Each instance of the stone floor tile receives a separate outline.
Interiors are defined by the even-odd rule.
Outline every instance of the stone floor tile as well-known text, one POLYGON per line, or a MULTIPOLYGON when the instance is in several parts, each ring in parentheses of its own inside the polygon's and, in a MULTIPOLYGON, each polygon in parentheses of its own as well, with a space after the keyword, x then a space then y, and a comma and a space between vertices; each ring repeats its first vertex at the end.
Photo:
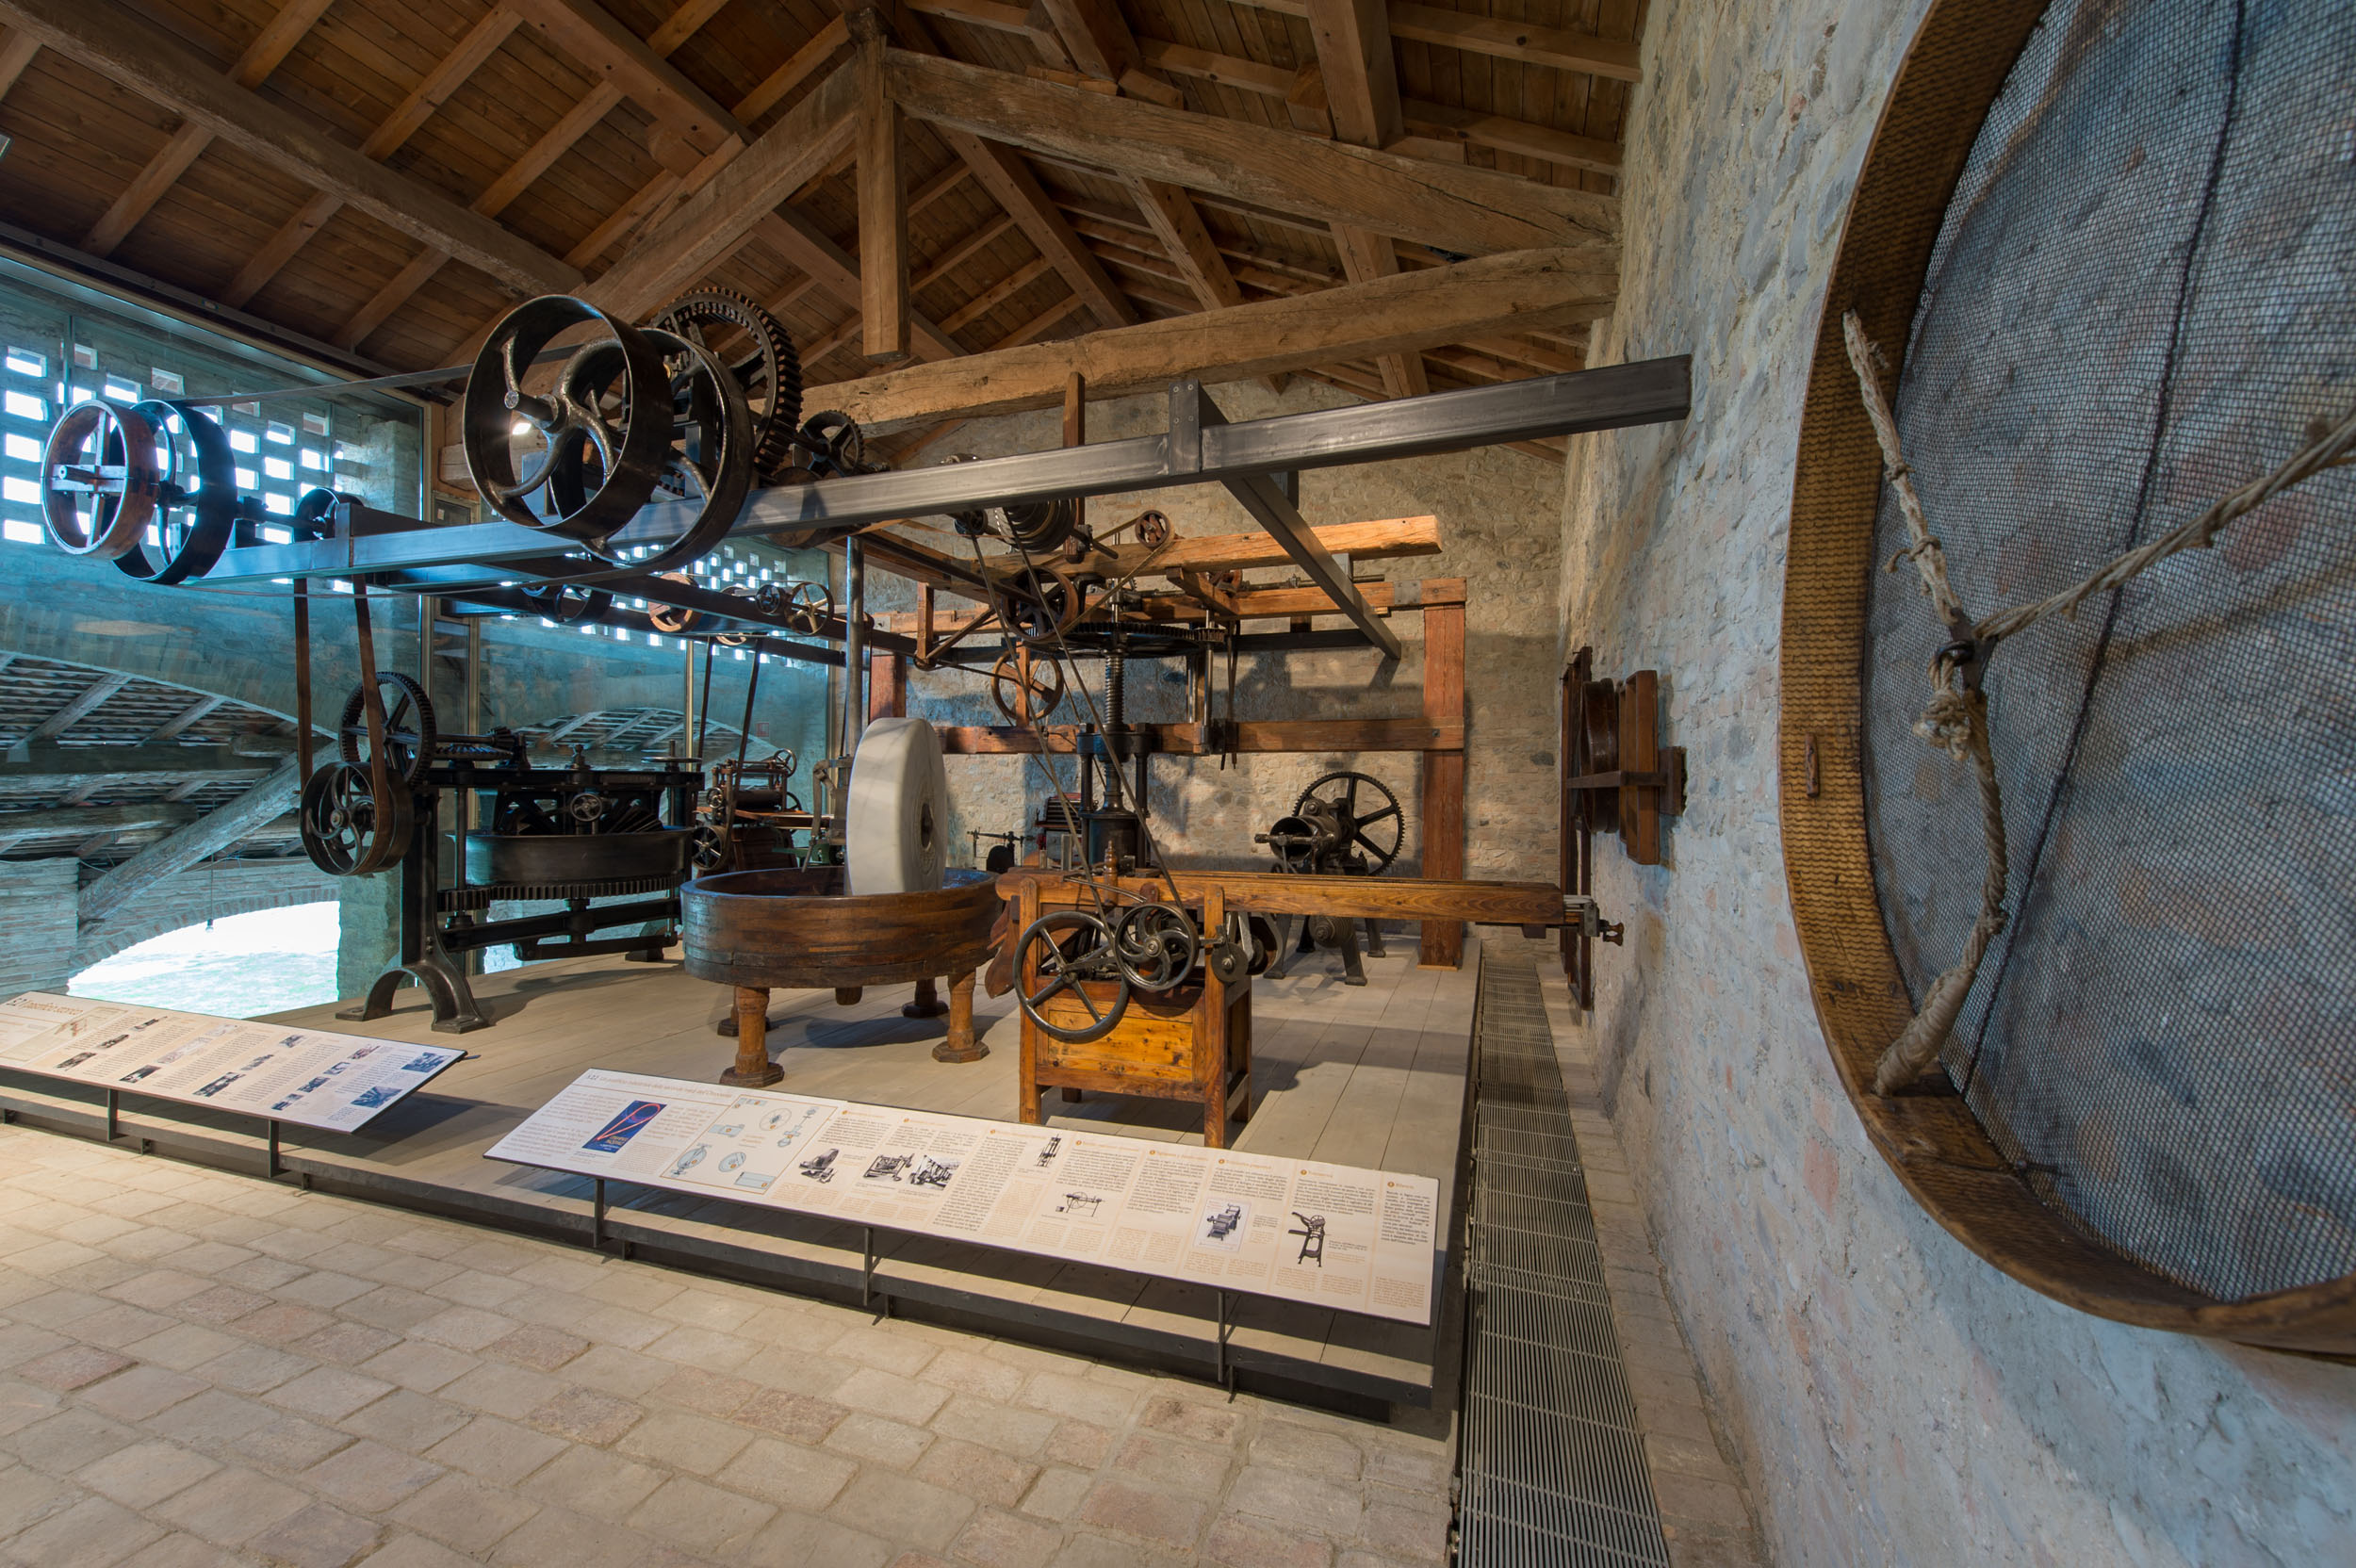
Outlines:
POLYGON ((1050 1560, 1063 1542, 1062 1529, 991 1509, 985 1509, 968 1524, 952 1544, 951 1554, 957 1561, 974 1564, 979 1568, 1034 1568, 1050 1560))
POLYGON ((888 1470, 863 1469, 849 1484, 827 1511, 839 1521, 852 1527, 882 1532, 891 1540, 937 1551, 946 1547, 976 1510, 972 1499, 888 1470))
POLYGON ((1061 1521, 1072 1516, 1093 1483, 1095 1478, 1088 1472, 1062 1466, 1048 1466, 1041 1471, 1020 1504, 1021 1511, 1046 1519, 1061 1521))
POLYGON ((512 1303, 531 1293, 530 1284, 504 1276, 463 1268, 455 1270, 427 1288, 457 1305, 505 1314, 512 1303))
POLYGON ((688 1551, 726 1557, 766 1525, 778 1511, 776 1506, 682 1477, 669 1478, 626 1518, 626 1524, 656 1539, 674 1544, 688 1551))
POLYGON ((316 1308, 290 1302, 272 1302, 234 1321, 230 1327, 240 1335, 268 1344, 288 1346, 335 1323, 335 1315, 316 1308))
POLYGON ((1016 1397, 1026 1380, 1023 1372, 986 1354, 964 1348, 941 1348, 916 1375, 924 1381, 1002 1404, 1016 1397))
POLYGON ((1727 1480, 1656 1471, 1653 1478, 1656 1499, 1664 1521, 1687 1522, 1730 1529, 1747 1527, 1748 1514, 1739 1489, 1727 1480))
MULTIPOLYGON (((375 1288, 373 1282, 335 1271, 332 1267, 319 1266, 312 1272, 274 1288, 272 1293, 284 1300, 332 1310, 375 1288)), ((312 1261, 319 1265, 322 1260, 315 1257, 312 1261)))
POLYGON ((613 1345, 596 1344, 564 1366, 564 1381, 631 1399, 646 1395, 689 1369, 613 1345))
POLYGON ((644 1412, 635 1404, 589 1390, 567 1388, 528 1413, 524 1419, 543 1430, 572 1441, 602 1446, 615 1442, 642 1418, 644 1412))
POLYGON ((440 1544, 417 1535, 399 1534, 365 1560, 358 1568, 481 1568, 476 1560, 460 1556, 440 1544))
POLYGON ((753 1440, 753 1433, 744 1428, 685 1411, 660 1409, 650 1412, 614 1444, 614 1451, 697 1476, 708 1477, 717 1473, 753 1440))
POLYGON ((1270 1420, 1261 1423, 1247 1450, 1246 1462, 1252 1465, 1270 1464, 1344 1482, 1356 1480, 1360 1477, 1364 1460, 1359 1446, 1334 1433, 1317 1430, 1282 1420, 1270 1420))
POLYGON ((1039 1467, 966 1441, 943 1438, 933 1443, 910 1471, 919 1478, 1000 1508, 1013 1508, 1027 1492, 1039 1467))
POLYGON ((570 1446, 518 1485, 520 1494, 573 1511, 618 1521, 659 1486, 663 1478, 661 1471, 596 1448, 570 1446))
POLYGON ((1191 1547, 1202 1529, 1206 1511, 1203 1502, 1126 1480, 1100 1479, 1084 1498, 1076 1518, 1079 1522, 1151 1543, 1180 1549, 1191 1547))
POLYGON ((517 1496, 511 1489, 492 1486, 468 1476, 453 1473, 446 1475, 394 1508, 389 1517, 464 1552, 477 1555, 486 1550, 538 1511, 541 1504, 517 1496))
POLYGON ((174 1267, 154 1267, 146 1270, 108 1289, 105 1294, 133 1305, 161 1311, 213 1287, 210 1278, 174 1267))
POLYGON ((171 1327, 173 1319, 161 1314, 127 1304, 119 1304, 79 1320, 72 1329, 75 1338, 88 1343, 119 1349, 171 1327))
POLYGON ((71 1345, 22 1363, 14 1370, 14 1376, 61 1392, 78 1390, 122 1371, 135 1364, 131 1358, 93 1347, 71 1345))
POLYGON ((175 1406, 142 1424, 148 1432, 194 1446, 210 1447, 230 1444, 255 1429, 283 1418, 282 1413, 233 1393, 216 1389, 175 1406))
POLYGON ((857 1472, 857 1463, 843 1457, 765 1437, 753 1440, 713 1478, 719 1484, 788 1509, 814 1512, 829 1505, 857 1472))
POLYGON ((646 1568, 650 1543, 635 1532, 615 1527, 612 1523, 551 1507, 543 1509, 505 1537, 492 1550, 489 1560, 514 1568, 646 1568))
POLYGON ((1311 1527, 1329 1539, 1349 1540, 1358 1535, 1364 1511, 1359 1491, 1303 1474, 1268 1467, 1247 1466, 1235 1480, 1228 1498, 1230 1508, 1296 1527, 1311 1527))
POLYGON ((739 1552, 736 1560, 749 1568, 883 1568, 900 1554, 894 1547, 873 1535, 836 1522, 791 1512, 780 1515, 739 1552))
POLYGON ((264 1401, 327 1422, 337 1421, 391 1391, 393 1385, 345 1368, 319 1367, 263 1394, 264 1401))
POLYGON ((837 1427, 827 1439, 825 1446, 896 1470, 905 1470, 915 1464, 935 1438, 924 1429, 863 1413, 855 1413, 837 1427))
POLYGON ((417 1323, 404 1331, 407 1335, 470 1352, 481 1352, 488 1346, 516 1331, 520 1325, 509 1317, 472 1307, 450 1306, 432 1317, 417 1323))
POLYGON ((433 1483, 443 1474, 443 1466, 368 1440, 350 1445, 302 1474, 304 1484, 361 1511, 374 1513, 385 1511, 433 1483))
POLYGON ((1169 1396, 1150 1397, 1138 1420, 1141 1425, 1200 1442, 1220 1444, 1233 1442, 1245 1424, 1245 1413, 1232 1405, 1201 1404, 1169 1396))
POLYGON ((852 1409, 917 1426, 929 1422, 949 1398, 948 1390, 872 1367, 854 1372, 830 1396, 852 1409))
POLYGON ((851 1414, 848 1407, 827 1400, 782 1391, 759 1392, 731 1414, 734 1421, 811 1445, 822 1441, 851 1414))
POLYGON ((346 1433, 299 1416, 283 1415, 237 1437, 231 1446, 237 1452, 259 1463, 280 1471, 294 1472, 304 1470, 354 1441, 346 1433))
POLYGON ((246 1568, 236 1557, 193 1535, 183 1532, 174 1532, 164 1536, 123 1560, 116 1568, 246 1568))
MULTIPOLYGON (((145 1509, 205 1478, 222 1467, 217 1462, 175 1443, 154 1441, 131 1445, 83 1466, 73 1478, 85 1487, 130 1509, 145 1509)), ((10 1517, 10 1511, 0 1505, 0 1519, 10 1517)))
POLYGON ((266 1346, 237 1342, 235 1348, 191 1370, 194 1375, 237 1393, 257 1396, 278 1387, 318 1365, 307 1357, 266 1346))
POLYGON ((864 1331, 854 1331, 839 1337, 829 1348, 829 1354, 848 1362, 909 1378, 917 1377, 938 1353, 938 1347, 883 1331, 879 1326, 864 1331))
POLYGON ((67 1406, 0 1439, 0 1446, 37 1470, 63 1477, 97 1459, 139 1440, 138 1430, 89 1411, 67 1406))
POLYGON ((1094 1382, 1084 1378, 1061 1373, 1036 1374, 1018 1400, 1023 1405, 1110 1428, 1125 1427, 1140 1399, 1139 1391, 1094 1382))
POLYGON ((1410 1561, 1441 1563, 1446 1560, 1452 1512, 1445 1501, 1434 1497, 1430 1503, 1414 1507, 1378 1501, 1367 1508, 1360 1529, 1364 1539, 1391 1554, 1410 1561))
POLYGON ((1328 1568, 1334 1551, 1329 1543, 1282 1530, 1261 1520, 1241 1514, 1226 1514, 1214 1523, 1203 1544, 1203 1560, 1228 1568, 1328 1568))
POLYGON ((1191 1552, 1181 1555, 1163 1549, 1144 1547, 1132 1538, 1081 1530, 1070 1536, 1053 1562, 1053 1568, 1190 1568, 1198 1560, 1191 1552))
POLYGON ((220 1546, 242 1545, 271 1526, 310 1505, 308 1497, 298 1490, 248 1469, 231 1468, 219 1473, 155 1507, 149 1513, 158 1522, 188 1530, 220 1546))
POLYGON ((364 1373, 423 1394, 433 1394, 482 1364, 481 1360, 441 1345, 421 1345, 416 1340, 404 1340, 359 1364, 364 1373))
POLYGON ((341 1568, 372 1552, 383 1533, 378 1526, 323 1503, 314 1503, 266 1529, 247 1544, 251 1550, 272 1562, 286 1564, 289 1568, 341 1568))
POLYGON ((652 1393, 656 1400, 679 1406, 705 1415, 725 1418, 731 1415, 762 1390, 760 1385, 744 1379, 711 1373, 695 1367, 680 1367, 672 1372, 652 1393))
MULTIPOLYGON (((546 1373, 553 1373, 589 1348, 589 1342, 580 1336, 537 1324, 525 1324, 484 1345, 474 1347, 486 1356, 546 1373)), ((429 1325, 420 1327, 421 1334, 429 1325)))
POLYGON ((514 1485, 565 1450, 567 1445, 559 1437, 523 1428, 495 1417, 479 1415, 464 1428, 425 1451, 423 1457, 435 1463, 456 1467, 496 1485, 514 1485))
POLYGON ((420 1453, 452 1433, 473 1417, 467 1412, 447 1402, 406 1389, 397 1389, 347 1417, 339 1424, 344 1430, 412 1453, 420 1453))
POLYGON ((213 1386, 205 1380, 159 1366, 138 1365, 79 1391, 81 1402, 125 1422, 142 1421, 213 1386))
POLYGON ((218 1325, 227 1324, 270 1305, 270 1298, 256 1292, 225 1285, 216 1284, 203 1292, 176 1302, 172 1314, 183 1320, 218 1325))
MULTIPOLYGON (((80 1486, 44 1474, 24 1464, 11 1462, 0 1468, 0 1529, 18 1531, 44 1517, 72 1506, 85 1495, 80 1486)), ((138 1508, 137 1501, 125 1505, 138 1508)))
POLYGON ((54 1331, 29 1324, 8 1323, 0 1325, 0 1370, 15 1367, 34 1359, 66 1348, 73 1343, 68 1337, 54 1331))
POLYGON ((410 1330, 450 1309, 450 1304, 440 1298, 397 1285, 384 1285, 342 1304, 338 1311, 345 1316, 404 1334, 410 1330))
POLYGON ((1043 1453, 1049 1461, 1093 1471, 1105 1462, 1115 1448, 1115 1433, 1104 1428, 1086 1421, 1067 1420, 1056 1425, 1044 1445, 1043 1453))
POLYGON ((761 1303, 722 1295, 708 1289, 688 1287, 651 1309, 655 1315, 670 1320, 673 1324, 700 1328, 732 1335, 758 1312, 761 1303))
POLYGON ((389 1331, 372 1326, 338 1321, 297 1343, 294 1348, 301 1353, 327 1363, 350 1366, 357 1366, 404 1340, 389 1331))
POLYGON ((684 1365, 690 1365, 719 1373, 734 1372, 764 1348, 758 1342, 718 1331, 697 1327, 682 1326, 673 1328, 649 1344, 637 1347, 652 1356, 684 1365))
POLYGON ((859 1368, 857 1364, 824 1353, 810 1352, 786 1346, 767 1346, 731 1372, 767 1387, 816 1396, 828 1396, 859 1368))
POLYGON ((526 1419, 536 1410, 566 1393, 568 1381, 523 1367, 483 1361, 437 1391, 438 1398, 511 1419, 526 1419))
POLYGON ((167 1329, 121 1348, 139 1362, 186 1372, 238 1348, 240 1342, 234 1337, 199 1325, 172 1322, 167 1329))
POLYGON ((1234 1456, 1233 1450, 1149 1433, 1132 1433, 1114 1453, 1109 1462, 1110 1471, 1150 1484, 1203 1496, 1217 1497, 1226 1487, 1234 1456))
POLYGON ((164 1532, 139 1514, 103 1498, 89 1497, 70 1508, 53 1514, 11 1538, 5 1547, 11 1560, 37 1568, 106 1568, 162 1536, 164 1532))
MULTIPOLYGON (((53 1414, 65 1405, 65 1396, 56 1391, 9 1378, 0 1377, 0 1437, 5 1437, 53 1414)), ((0 1465, 5 1465, 6 1460, 0 1457, 0 1465)))
POLYGON ((940 1435, 970 1441, 1004 1453, 1024 1457, 1039 1457, 1058 1425, 1055 1417, 1044 1413, 1010 1407, 967 1394, 953 1396, 933 1418, 930 1429, 940 1435))

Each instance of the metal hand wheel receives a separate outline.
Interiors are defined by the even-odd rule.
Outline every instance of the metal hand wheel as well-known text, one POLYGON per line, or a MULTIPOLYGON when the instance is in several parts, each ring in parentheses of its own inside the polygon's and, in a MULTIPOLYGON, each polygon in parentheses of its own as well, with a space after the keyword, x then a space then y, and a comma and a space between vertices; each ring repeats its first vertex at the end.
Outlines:
POLYGON ((397 786, 383 800, 375 796, 368 769, 347 762, 330 763, 315 771, 302 792, 299 808, 300 834, 306 855, 319 870, 335 876, 364 874, 380 870, 401 858, 409 846, 414 822, 410 794, 397 786))
POLYGON ((1074 581, 1053 567, 1038 567, 1026 571, 1023 587, 1010 590, 1005 612, 1011 629, 1023 641, 1034 645, 1051 644, 1078 621, 1084 596, 1074 581))
POLYGON ((1138 988, 1158 993, 1176 988, 1191 972, 1200 951, 1200 935, 1192 917, 1181 906, 1164 904, 1139 904, 1122 911, 1113 925, 1115 956, 1122 973, 1138 988))
POLYGON ((1010 652, 1002 655, 991 669, 990 691, 994 705, 1012 726, 1026 727, 1047 717, 1061 702, 1066 693, 1065 674, 1060 661, 1043 659, 1031 662, 1026 670, 1021 654, 1010 652))
POLYGON ((1015 946, 1018 1002, 1025 1017, 1045 1034, 1064 1043, 1084 1043, 1103 1037, 1120 1023, 1131 997, 1131 982, 1115 956, 1113 933, 1103 919, 1084 909, 1060 909, 1045 914, 1023 930, 1015 946), (1071 996, 1091 1020, 1085 1025, 1063 1024, 1051 1020, 1042 1009, 1058 996, 1071 996), (1090 988, 1113 987, 1109 1002, 1091 992, 1090 988))
POLYGON ((1328 774, 1314 781, 1296 800, 1294 815, 1308 817, 1313 804, 1324 808, 1335 824, 1343 848, 1359 850, 1370 858, 1369 873, 1377 875, 1390 867, 1403 843, 1404 816, 1397 795, 1379 779, 1366 774, 1347 771, 1328 774), (1370 792, 1367 810, 1361 811, 1361 791, 1370 792))
MULTIPOLYGON (((383 708, 386 769, 389 779, 413 790, 420 786, 433 760, 436 740, 435 718, 432 703, 419 682, 404 674, 381 670, 377 677, 378 696, 383 708)), ((343 761, 367 771, 369 763, 365 687, 355 687, 347 698, 339 726, 339 751, 343 761)))

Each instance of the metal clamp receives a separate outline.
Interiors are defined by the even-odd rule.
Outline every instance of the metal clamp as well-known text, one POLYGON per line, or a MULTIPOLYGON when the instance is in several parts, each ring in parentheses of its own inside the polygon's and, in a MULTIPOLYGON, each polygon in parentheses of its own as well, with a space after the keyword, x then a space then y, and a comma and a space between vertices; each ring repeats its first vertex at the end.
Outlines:
POLYGON ((1619 946, 1624 940, 1625 923, 1607 923, 1602 920, 1598 902, 1589 894, 1565 893, 1562 900, 1567 923, 1580 935, 1619 946))

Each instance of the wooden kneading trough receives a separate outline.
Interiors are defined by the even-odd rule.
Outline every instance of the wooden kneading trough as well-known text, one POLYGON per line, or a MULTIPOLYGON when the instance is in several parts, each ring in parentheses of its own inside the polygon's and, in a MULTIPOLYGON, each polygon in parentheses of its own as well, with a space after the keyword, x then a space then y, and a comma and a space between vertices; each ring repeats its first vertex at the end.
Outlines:
POLYGON ((683 967, 693 976, 734 988, 738 1057, 719 1081, 751 1087, 774 1084, 784 1076, 765 1051, 765 1013, 772 988, 832 988, 841 1004, 855 1003, 866 986, 916 982, 916 998, 902 1010, 910 1017, 937 1016, 941 1010, 934 977, 947 976, 950 988, 948 1036, 933 1053, 941 1061, 973 1061, 987 1054, 972 1029, 974 971, 989 960, 1003 906, 994 880, 985 873, 952 870, 940 890, 864 895, 845 894, 842 868, 751 870, 698 878, 680 889, 683 967))

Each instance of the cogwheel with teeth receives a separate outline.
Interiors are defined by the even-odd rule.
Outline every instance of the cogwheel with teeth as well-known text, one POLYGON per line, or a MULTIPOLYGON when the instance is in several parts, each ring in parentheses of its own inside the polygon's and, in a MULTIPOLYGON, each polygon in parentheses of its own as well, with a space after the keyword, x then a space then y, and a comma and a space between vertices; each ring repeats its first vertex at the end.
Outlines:
POLYGON ((663 330, 698 338, 720 353, 736 376, 754 412, 754 464, 761 478, 774 480, 793 464, 793 443, 799 427, 803 392, 801 365, 790 334, 775 317, 748 298, 728 290, 709 288, 678 299, 649 324, 663 330))

